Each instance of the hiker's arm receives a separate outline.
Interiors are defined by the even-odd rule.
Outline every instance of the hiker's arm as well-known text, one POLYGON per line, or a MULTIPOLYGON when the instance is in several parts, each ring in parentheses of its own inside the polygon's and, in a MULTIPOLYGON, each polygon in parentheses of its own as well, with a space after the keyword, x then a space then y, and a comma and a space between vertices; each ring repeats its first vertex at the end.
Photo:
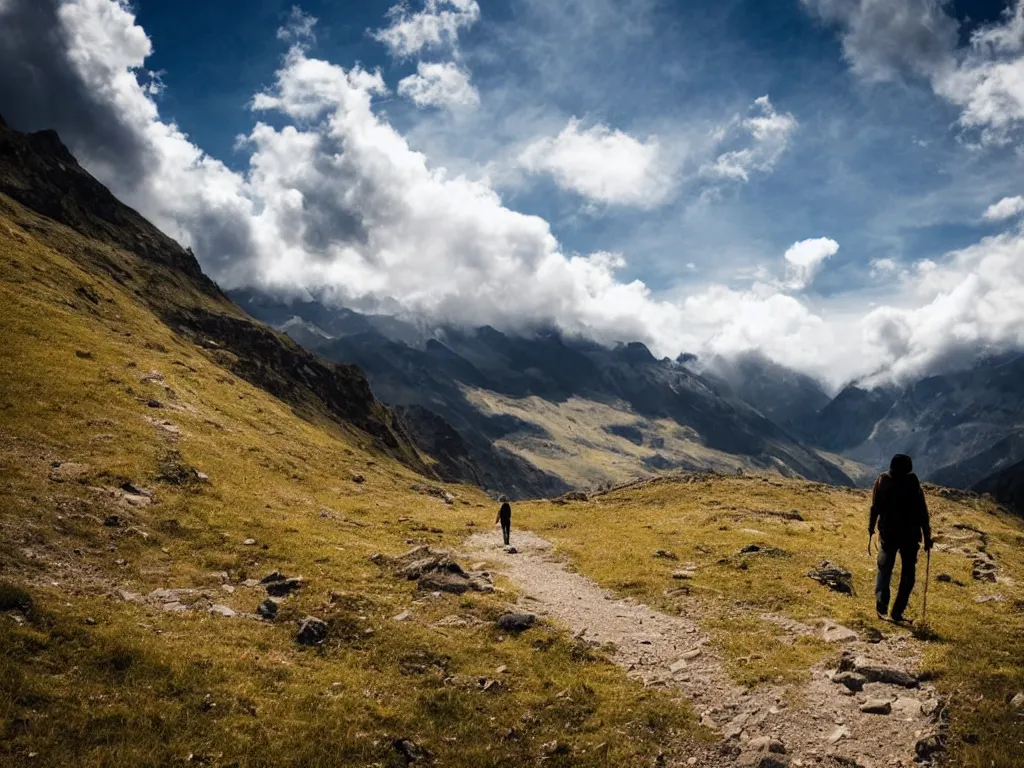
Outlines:
POLYGON ((872 493, 872 501, 870 510, 869 527, 869 537, 874 535, 880 511, 879 502, 880 477, 874 482, 872 493))
POLYGON ((933 542, 930 524, 930 517, 923 489, 919 489, 919 505, 920 523, 924 537, 924 541, 926 552, 932 548, 933 542))

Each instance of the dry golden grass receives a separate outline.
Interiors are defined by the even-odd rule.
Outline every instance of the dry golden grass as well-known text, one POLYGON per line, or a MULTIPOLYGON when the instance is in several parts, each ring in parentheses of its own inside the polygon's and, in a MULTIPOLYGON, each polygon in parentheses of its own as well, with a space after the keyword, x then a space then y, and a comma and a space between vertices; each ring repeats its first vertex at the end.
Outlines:
MULTIPOLYGON (((811 664, 836 651, 813 639, 789 645, 777 641, 781 630, 761 617, 770 612, 803 621, 825 616, 855 629, 875 626, 886 631, 906 631, 876 620, 873 607, 874 558, 866 555, 868 492, 776 478, 693 477, 625 488, 567 505, 538 502, 516 507, 515 525, 533 530, 552 540, 577 569, 607 586, 633 595, 667 611, 679 610, 679 601, 664 592, 681 585, 670 576, 683 562, 697 565, 691 591, 701 606, 705 626, 717 638, 735 680, 751 686, 769 680, 800 680, 811 664), (850 597, 827 590, 805 574, 824 558, 850 569, 858 596, 850 597), (777 556, 738 553, 743 547, 754 543, 783 550, 777 556), (679 562, 651 556, 658 548, 674 552, 679 562), (799 511, 801 522, 774 513, 799 511)), ((985 532, 987 548, 999 564, 1001 584, 972 581, 969 557, 937 550, 933 555, 927 620, 940 639, 922 644, 924 670, 952 700, 952 737, 949 764, 973 768, 1020 765, 1019 749, 1024 737, 1024 720, 1008 706, 1009 698, 1024 689, 1024 598, 1024 523, 983 499, 958 501, 929 492, 933 526, 941 544, 971 532, 954 526, 967 526, 985 532), (946 573, 968 586, 933 581, 938 573, 946 573), (999 594, 1003 602, 976 603, 976 596, 999 594)), ((922 553, 918 585, 908 613, 919 616, 925 567, 922 553)))
MULTIPOLYGON (((104 258, 128 267, 133 259, 24 212, 0 197, 0 300, 4 308, 0 347, 0 765, 164 766, 192 760, 215 766, 305 766, 388 765, 395 755, 391 740, 405 737, 428 747, 445 766, 531 765, 541 758, 543 744, 559 739, 573 749, 546 765, 638 765, 698 734, 690 709, 662 693, 642 689, 607 661, 579 654, 574 642, 551 627, 503 638, 492 624, 511 595, 446 596, 418 604, 414 583, 397 580, 368 561, 374 551, 398 553, 419 542, 455 548, 472 525, 491 525, 494 512, 488 499, 472 488, 449 486, 458 499, 452 506, 409 489, 423 479, 387 457, 366 453, 365 439, 328 421, 302 420, 288 406, 230 374, 208 353, 177 337, 136 299, 137 277, 120 284, 80 265, 104 258), (239 611, 252 612, 263 595, 256 589, 221 590, 218 572, 227 571, 232 584, 276 569, 309 580, 274 624, 200 613, 168 614, 113 598, 117 587, 143 593, 159 587, 199 588, 239 611), (308 613, 330 620, 333 637, 318 650, 295 644, 295 620, 308 613), (116 509, 103 490, 127 481, 154 491, 156 503, 144 509, 116 509), (158 479, 172 449, 187 464, 209 475, 209 484, 178 486, 158 479), (505 683, 498 693, 445 686, 450 675, 485 675, 505 683), (53 461, 83 463, 80 475, 57 483, 51 476, 53 461), (433 622, 452 613, 481 620, 476 627, 435 628, 433 622), (147 419, 168 420, 182 431, 177 440, 147 419), (106 527, 100 521, 113 510, 125 517, 122 527, 106 527), (164 375, 167 388, 140 379, 154 369, 164 375), (408 608, 413 619, 398 624, 392 617, 408 608)), ((214 303, 185 285, 168 285, 176 302, 214 303)))

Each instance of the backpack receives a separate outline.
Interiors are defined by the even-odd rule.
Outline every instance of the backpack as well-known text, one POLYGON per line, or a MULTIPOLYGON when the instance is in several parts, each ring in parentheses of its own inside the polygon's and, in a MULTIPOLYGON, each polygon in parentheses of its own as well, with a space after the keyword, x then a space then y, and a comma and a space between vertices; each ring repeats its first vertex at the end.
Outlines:
POLYGON ((896 475, 886 472, 878 477, 874 485, 872 511, 878 515, 878 531, 883 543, 899 546, 905 544, 920 543, 922 534, 922 529, 927 513, 923 492, 918 477, 913 473, 896 475))

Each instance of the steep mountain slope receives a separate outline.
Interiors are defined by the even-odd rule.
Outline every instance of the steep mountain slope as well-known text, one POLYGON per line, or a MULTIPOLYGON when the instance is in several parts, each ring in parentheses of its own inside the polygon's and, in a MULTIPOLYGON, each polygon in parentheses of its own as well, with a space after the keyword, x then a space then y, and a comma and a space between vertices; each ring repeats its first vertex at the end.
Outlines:
POLYGON ((403 765, 422 759, 449 766, 528 765, 545 756, 547 743, 567 744, 576 765, 651 764, 662 752, 675 762, 703 750, 690 707, 631 682, 596 649, 582 648, 566 633, 544 624, 521 636, 502 634, 494 625, 511 594, 431 592, 396 574, 377 553, 399 554, 415 544, 457 548, 467 530, 493 522, 493 505, 473 487, 432 485, 412 468, 425 468, 392 415, 372 398, 356 368, 324 363, 235 309, 193 266, 194 260, 109 197, 46 138, 23 137, 3 131, 0 148, 0 476, 0 766, 243 765, 253 768, 403 765), (61 217, 61 224, 15 201, 15 196, 61 217), (297 579, 258 581, 275 570, 297 579), (57 197, 50 199, 38 192, 47 184, 57 197))
POLYGON ((869 438, 875 426, 885 415, 893 405, 899 393, 895 388, 864 389, 852 384, 846 387, 835 397, 806 422, 801 432, 802 436, 812 444, 831 451, 844 452, 859 446, 869 438))
POLYGON ((732 358, 717 356, 706 363, 702 370, 724 383, 740 398, 751 405, 765 416, 795 436, 803 437, 808 432, 817 413, 827 406, 831 399, 820 384, 811 377, 773 362, 760 353, 751 352, 732 358))
MULTIPOLYGON (((290 403, 305 415, 325 417, 364 432, 374 444, 418 470, 431 473, 392 413, 375 400, 364 376, 355 366, 328 364, 240 311, 202 272, 196 258, 116 198, 83 169, 51 130, 27 135, 11 130, 0 120, 0 194, 91 239, 93 243, 76 247, 69 254, 82 269, 109 277, 134 295, 176 331, 208 349, 236 375, 290 403)), ((100 306, 102 300, 82 286, 76 300, 88 309, 100 306)))
POLYGON ((977 493, 990 494, 997 500, 1020 515, 1024 516, 1024 460, 1000 470, 974 484, 971 489, 977 493))
POLYGON ((983 360, 968 369, 924 378, 904 388, 864 442, 848 450, 847 455, 869 464, 882 464, 895 452, 912 454, 924 478, 959 487, 969 487, 999 468, 1024 459, 1024 356, 1014 353, 983 360))
MULTIPOLYGON (((474 461, 519 490, 537 490, 522 467, 510 468, 502 457, 488 457, 494 446, 513 452, 561 482, 590 487, 677 468, 762 469, 843 483, 851 481, 840 469, 802 445, 725 386, 707 379, 682 364, 654 358, 644 345, 634 343, 611 348, 545 330, 528 337, 505 334, 489 327, 467 330, 440 328, 423 345, 411 345, 388 337, 376 328, 355 333, 343 332, 330 341, 316 344, 319 352, 330 359, 357 363, 367 374, 378 397, 393 406, 416 406, 432 411, 453 427, 469 447, 474 461), (587 437, 571 426, 584 409, 587 423, 601 432, 587 437)), ((330 314, 306 304, 276 305, 266 297, 256 300, 241 296, 242 305, 268 322, 298 316, 321 329, 333 324, 330 314)), ((350 312, 340 311, 351 328, 350 312)))

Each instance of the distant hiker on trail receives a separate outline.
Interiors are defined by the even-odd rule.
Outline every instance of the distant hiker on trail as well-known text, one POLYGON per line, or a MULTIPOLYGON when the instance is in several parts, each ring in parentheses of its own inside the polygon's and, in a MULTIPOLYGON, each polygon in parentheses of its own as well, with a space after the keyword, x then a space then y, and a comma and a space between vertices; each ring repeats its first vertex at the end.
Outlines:
POLYGON ((503 538, 505 547, 509 545, 510 532, 511 526, 511 507, 508 501, 507 497, 501 496, 502 503, 495 522, 496 524, 500 522, 502 529, 503 538))
POLYGON ((915 583, 918 550, 923 536, 925 552, 930 552, 933 546, 928 509, 919 480, 913 472, 911 457, 899 453, 892 458, 889 471, 880 475, 874 483, 870 513, 868 553, 871 554, 871 542, 877 525, 880 538, 875 589, 877 612, 881 618, 889 612, 890 585, 897 554, 901 560, 901 573, 896 599, 892 606, 891 618, 896 623, 904 622, 904 613, 915 583))

